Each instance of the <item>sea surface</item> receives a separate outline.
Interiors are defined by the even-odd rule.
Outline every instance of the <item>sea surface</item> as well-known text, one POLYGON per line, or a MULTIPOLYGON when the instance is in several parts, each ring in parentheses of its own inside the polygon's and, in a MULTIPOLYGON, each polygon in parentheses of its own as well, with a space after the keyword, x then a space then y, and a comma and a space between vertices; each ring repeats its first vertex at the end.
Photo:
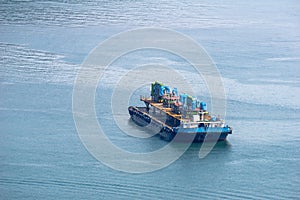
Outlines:
MULTIPOLYGON (((12 1, 0 0, 0 199, 186 199, 300 199, 300 193, 300 43, 300 2, 291 0, 285 1, 199 1, 195 0, 149 1, 12 1), (114 170, 95 159, 86 149, 79 138, 73 118, 72 107, 72 98, 74 83, 82 63, 92 49, 108 38, 123 31, 145 27, 167 28, 186 35, 202 45, 214 61, 222 77, 227 99, 226 108, 226 121, 233 129, 233 134, 228 136, 227 141, 218 143, 206 158, 200 159, 198 155, 201 144, 194 144, 175 162, 164 168, 150 173, 132 174, 114 170)), ((134 138, 122 133, 115 124, 112 117, 109 101, 115 84, 131 65, 137 67, 147 64, 161 64, 177 68, 193 83, 202 85, 187 68, 185 62, 171 55, 157 51, 138 51, 129 55, 125 55, 111 65, 104 78, 104 84, 97 88, 95 106, 98 119, 110 140, 121 148, 133 152, 150 152, 169 144, 156 136, 146 139, 134 138)), ((128 104, 138 104, 139 92, 148 92, 146 86, 133 95, 128 104)), ((209 94, 204 88, 203 93, 196 94, 200 98, 209 99, 209 94)), ((139 128, 128 120, 127 127, 134 132, 139 128)))

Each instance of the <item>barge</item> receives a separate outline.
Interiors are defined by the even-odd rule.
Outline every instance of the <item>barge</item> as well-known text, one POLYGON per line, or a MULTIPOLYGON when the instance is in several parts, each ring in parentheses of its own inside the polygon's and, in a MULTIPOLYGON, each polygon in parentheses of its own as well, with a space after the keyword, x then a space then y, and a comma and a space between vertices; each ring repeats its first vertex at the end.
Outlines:
POLYGON ((181 134, 180 140, 184 140, 196 142, 210 141, 223 141, 227 139, 228 134, 232 134, 232 128, 225 124, 225 121, 219 117, 211 115, 207 110, 207 106, 205 102, 202 102, 195 98, 187 94, 178 94, 177 88, 169 89, 171 88, 157 81, 151 84, 151 97, 145 97, 141 96, 139 99, 145 103, 144 107, 129 106, 128 110, 132 120, 138 125, 144 127, 155 127, 155 130, 159 130, 159 134, 161 138, 167 141, 173 140, 177 134, 181 134))

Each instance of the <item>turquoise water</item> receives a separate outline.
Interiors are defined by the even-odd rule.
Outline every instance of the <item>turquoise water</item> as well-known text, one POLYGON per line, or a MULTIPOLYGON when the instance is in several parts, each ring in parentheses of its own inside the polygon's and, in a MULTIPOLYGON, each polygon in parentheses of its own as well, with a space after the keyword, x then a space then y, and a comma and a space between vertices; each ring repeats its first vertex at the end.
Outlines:
MULTIPOLYGON (((196 1, 189 0, 184 2, 110 1, 89 2, 73 1, 1 1, 0 12, 0 128, 0 199, 219 199, 299 199, 300 177, 299 171, 300 159, 299 141, 300 109, 299 95, 300 33, 299 21, 300 6, 297 1, 234 2, 196 1), (78 136, 72 114, 72 100, 73 84, 81 63, 91 50, 98 44, 112 35, 127 30, 141 27, 158 27, 171 28, 189 36, 202 45, 208 52, 216 64, 222 76, 227 98, 227 112, 226 121, 234 130, 233 134, 228 136, 228 141, 218 143, 206 158, 199 159, 198 154, 201 144, 194 144, 176 161, 167 167, 154 172, 143 174, 131 174, 115 171, 98 161, 85 149, 78 136)), ((185 63, 170 55, 157 52, 137 52, 112 64, 112 71, 108 71, 105 88, 97 91, 95 105, 98 117, 112 142, 125 149, 135 152, 146 152, 153 151, 167 144, 157 137, 146 139, 136 139, 121 133, 111 120, 107 103, 112 92, 112 85, 127 66, 151 63, 173 65, 194 80, 190 72, 184 68, 185 63)), ((128 126, 134 131, 138 128, 128 121, 128 126)), ((133 98, 131 103, 139 103, 133 98)))

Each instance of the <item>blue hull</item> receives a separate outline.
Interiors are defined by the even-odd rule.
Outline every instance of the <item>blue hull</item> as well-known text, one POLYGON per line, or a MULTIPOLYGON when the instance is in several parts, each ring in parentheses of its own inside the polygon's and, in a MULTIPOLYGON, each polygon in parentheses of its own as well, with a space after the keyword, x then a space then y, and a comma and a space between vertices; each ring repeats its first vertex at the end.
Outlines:
POLYGON ((232 133, 232 130, 228 127, 215 127, 207 128, 203 127, 193 128, 186 128, 172 127, 168 126, 162 122, 158 121, 155 121, 148 113, 141 110, 135 107, 129 107, 128 109, 132 120, 138 125, 141 126, 146 126, 150 124, 151 123, 155 124, 157 126, 161 126, 161 130, 159 133, 161 138, 167 141, 171 141, 175 138, 177 142, 191 141, 191 140, 195 143, 199 142, 203 142, 204 140, 209 141, 222 141, 226 140, 227 136, 232 133), (175 136, 180 133, 180 136, 176 137, 175 136))

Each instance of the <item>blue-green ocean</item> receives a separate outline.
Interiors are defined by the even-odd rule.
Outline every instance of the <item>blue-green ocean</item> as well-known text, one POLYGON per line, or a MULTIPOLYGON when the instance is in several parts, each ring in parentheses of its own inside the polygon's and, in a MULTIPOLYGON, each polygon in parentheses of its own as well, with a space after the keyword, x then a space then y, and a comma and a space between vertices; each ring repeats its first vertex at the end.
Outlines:
MULTIPOLYGON (((300 94, 300 2, 291 0, 285 1, 199 1, 195 0, 149 1, 64 1, 60 0, 48 1, 14 1, 0 0, 0 7, 0 199, 185 199, 300 199, 300 193, 300 94), (86 149, 79 138, 73 118, 72 107, 72 98, 74 83, 81 64, 93 48, 113 35, 132 28, 156 27, 172 29, 188 36, 203 46, 214 61, 222 77, 227 99, 226 110, 226 121, 233 129, 233 134, 228 136, 227 141, 218 143, 206 158, 200 159, 198 155, 201 144, 194 144, 177 160, 169 166, 150 173, 132 174, 114 170, 95 159, 86 149)), ((153 151, 169 144, 158 137, 135 140, 118 129, 111 118, 109 100, 113 89, 112 85, 119 77, 126 67, 147 64, 161 64, 175 66, 188 76, 192 74, 181 60, 163 52, 140 51, 124 57, 112 64, 106 75, 106 84, 96 92, 96 110, 98 118, 111 141, 124 149, 134 152, 144 152, 153 151)), ((134 131, 139 128, 128 120, 127 126, 134 131)), ((139 93, 131 99, 131 103, 139 103, 139 93)), ((204 94, 196 94, 200 98, 206 98, 204 94)))

